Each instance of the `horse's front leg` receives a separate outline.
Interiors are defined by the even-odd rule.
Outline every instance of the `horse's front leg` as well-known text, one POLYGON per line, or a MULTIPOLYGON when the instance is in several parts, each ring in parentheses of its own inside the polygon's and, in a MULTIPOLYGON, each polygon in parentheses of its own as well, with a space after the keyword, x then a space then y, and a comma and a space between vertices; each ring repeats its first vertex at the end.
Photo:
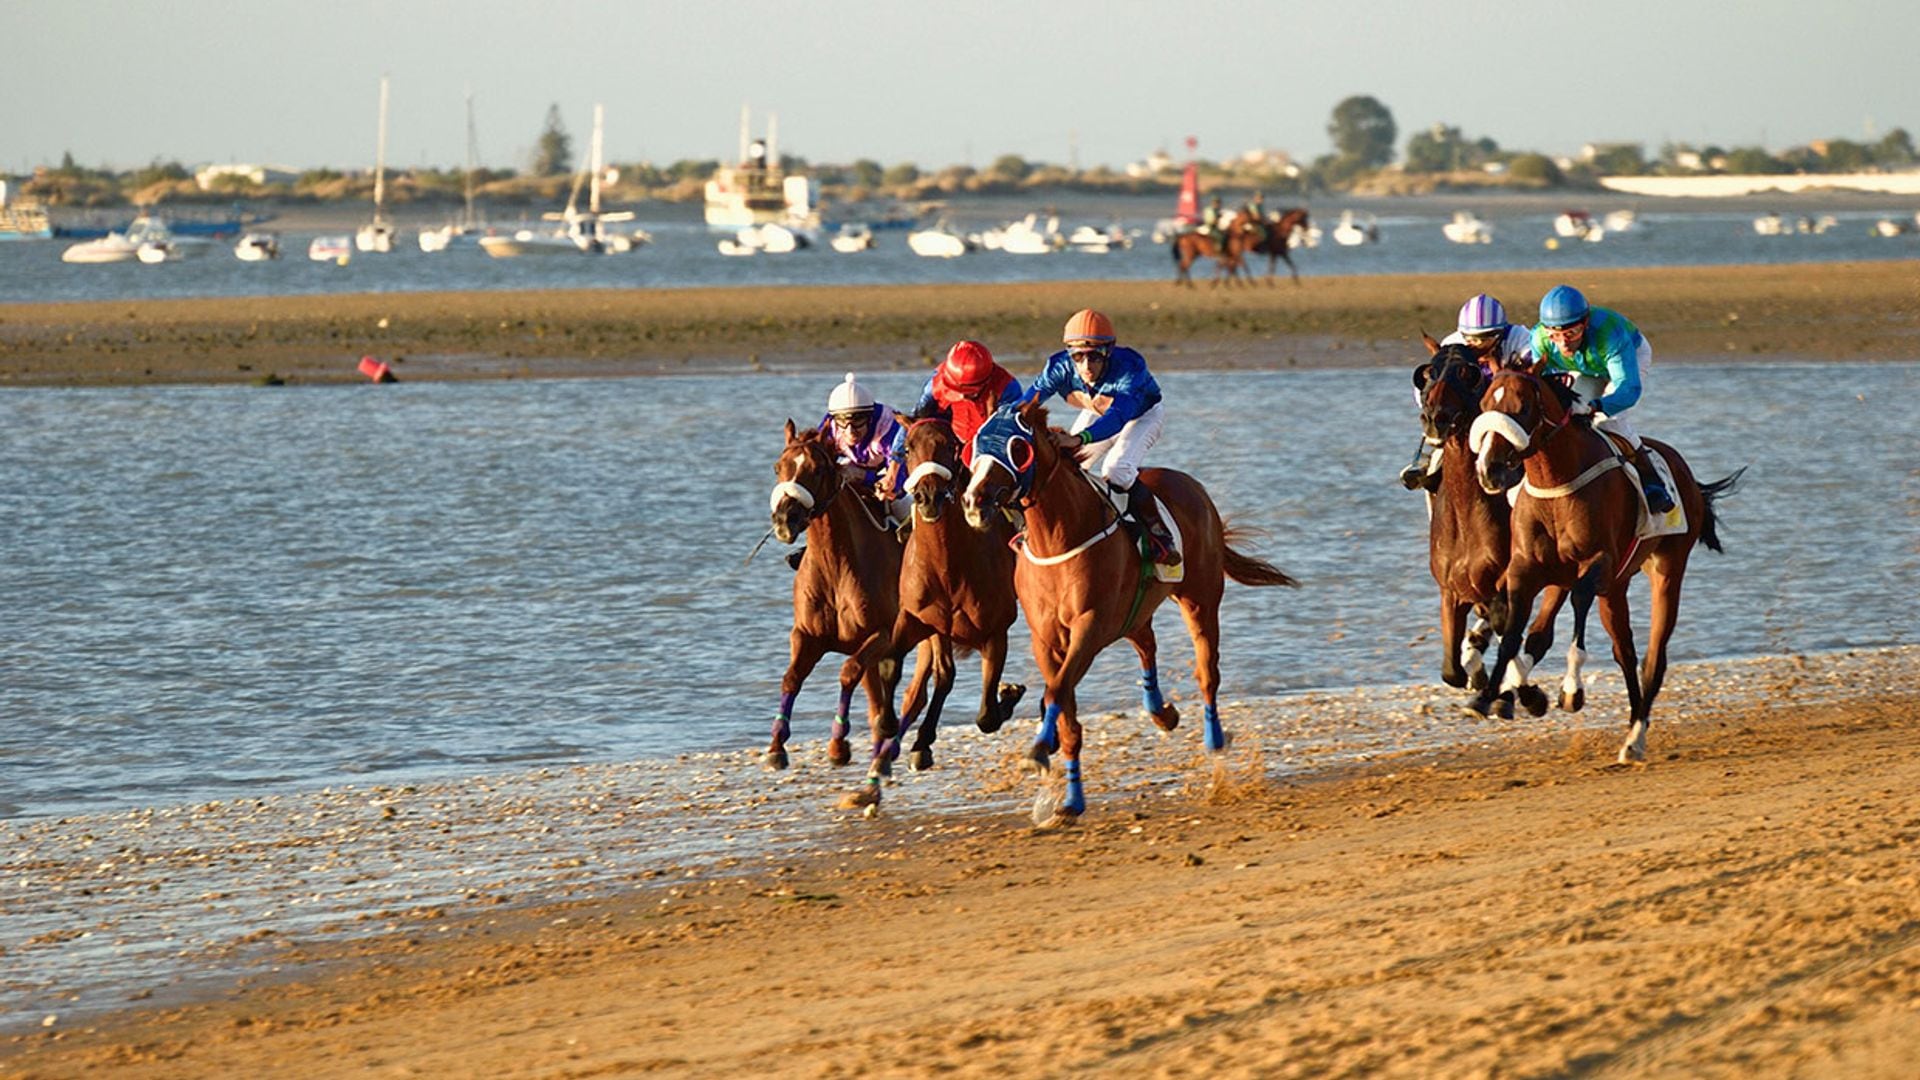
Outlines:
POLYGON ((909 767, 914 771, 924 771, 933 767, 934 761, 932 747, 937 737, 938 726, 943 706, 953 686, 955 671, 952 642, 946 636, 934 636, 922 644, 921 659, 931 666, 934 688, 924 718, 920 723, 909 756, 909 767))
MULTIPOLYGON (((1563 586, 1550 585, 1541 593, 1540 608, 1523 642, 1522 660, 1528 676, 1551 648, 1555 635, 1555 623, 1569 591, 1563 586)), ((1544 690, 1524 676, 1513 688, 1518 702, 1533 717, 1543 716, 1550 706, 1544 690)))
POLYGON ((1511 699, 1504 696, 1511 677, 1511 670, 1519 660, 1526 623, 1537 590, 1532 585, 1509 585, 1502 597, 1496 599, 1490 607, 1491 621, 1499 635, 1499 644, 1494 665, 1488 676, 1487 683, 1465 708, 1482 717, 1493 714, 1496 698, 1501 703, 1498 712, 1502 719, 1512 716, 1511 699))
POLYGON ((990 636, 980 650, 983 683, 981 707, 975 723, 983 733, 995 733, 1011 716, 1026 691, 1025 685, 1000 681, 1005 672, 1008 644, 1006 630, 990 636))
MULTIPOLYGON (((1467 687, 1471 678, 1469 655, 1465 649, 1467 616, 1473 605, 1453 591, 1443 589, 1441 599, 1441 618, 1442 652, 1441 679, 1446 685, 1457 688, 1467 687)), ((1471 655, 1476 667, 1479 659, 1477 652, 1471 655)), ((1479 670, 1484 681, 1484 667, 1479 670)))
MULTIPOLYGON (((872 750, 866 782, 862 788, 842 800, 844 807, 864 807, 868 817, 876 815, 881 799, 881 780, 891 775, 891 762, 898 752, 898 722, 892 706, 892 685, 883 675, 882 664, 892 644, 887 631, 875 631, 858 646, 842 667, 842 717, 846 715, 854 684, 866 690, 872 750)), ((843 736, 841 749, 851 757, 843 736)))
POLYGON ((1159 683, 1157 667, 1157 640, 1149 617, 1139 625, 1127 638, 1137 653, 1141 666, 1139 685, 1142 691, 1142 704, 1147 717, 1162 731, 1170 732, 1176 729, 1180 719, 1178 709, 1164 699, 1159 683))
POLYGON ((1080 768, 1082 729, 1077 717, 1077 685, 1086 673, 1101 645, 1095 642, 1093 634, 1094 614, 1089 612, 1076 622, 1070 632, 1067 649, 1057 670, 1049 680, 1049 701, 1048 714, 1057 731, 1059 751, 1064 759, 1065 793, 1051 813, 1043 813, 1045 792, 1035 808, 1036 821, 1045 826, 1077 818, 1085 812, 1086 803, 1080 768))
POLYGON ((1595 597, 1593 582, 1583 579, 1572 591, 1574 626, 1567 654, 1567 669, 1562 681, 1558 705, 1563 711, 1578 712, 1584 707, 1584 691, 1583 666, 1587 656, 1585 648, 1586 626, 1595 597))
POLYGON ((782 678, 782 691, 777 715, 773 722, 770 745, 764 757, 769 768, 782 769, 788 768, 789 760, 785 746, 791 734, 791 716, 794 702, 805 680, 828 649, 825 641, 804 633, 797 627, 790 633, 790 662, 782 678))

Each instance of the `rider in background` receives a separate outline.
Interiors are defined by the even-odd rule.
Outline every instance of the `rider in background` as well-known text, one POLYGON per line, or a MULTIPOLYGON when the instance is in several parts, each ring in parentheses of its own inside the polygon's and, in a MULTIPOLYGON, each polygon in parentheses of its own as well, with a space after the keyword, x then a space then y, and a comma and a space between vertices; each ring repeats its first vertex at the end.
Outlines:
MULTIPOLYGON (((976 341, 964 340, 952 346, 943 362, 929 379, 910 415, 916 418, 936 417, 947 420, 960 443, 963 464, 971 465, 973 437, 988 417, 1001 406, 1017 403, 1023 397, 1019 381, 997 363, 986 346, 976 341)), ((907 428, 899 424, 892 449, 893 460, 904 461, 907 428)))
POLYGON ((1579 290, 1564 284, 1551 289, 1540 301, 1540 324, 1533 330, 1532 347, 1549 371, 1570 373, 1582 403, 1575 410, 1592 412, 1592 427, 1620 435, 1634 449, 1632 460, 1640 476, 1649 510, 1656 515, 1672 511, 1674 502, 1647 458, 1642 441, 1622 414, 1639 401, 1652 355, 1649 342, 1633 323, 1613 310, 1591 306, 1579 290))
POLYGON ((1075 455, 1082 468, 1106 480, 1110 498, 1122 521, 1146 537, 1154 562, 1167 566, 1178 565, 1180 558, 1149 488, 1136 484, 1141 460, 1159 438, 1165 420, 1160 390, 1143 357, 1134 349, 1117 346, 1112 322, 1099 311, 1084 309, 1071 316, 1063 330, 1065 349, 1051 356, 1043 373, 1030 385, 1021 402, 1060 396, 1081 410, 1068 431, 1054 434, 1057 445, 1075 455))
MULTIPOLYGON (((843 483, 879 502, 885 511, 885 524, 897 528, 910 520, 912 502, 898 492, 900 460, 892 455, 897 435, 902 433, 902 426, 891 408, 876 401, 851 372, 829 394, 826 413, 817 428, 834 450, 843 483)), ((789 564, 797 570, 804 548, 797 548, 787 556, 789 564)))
POLYGON ((1225 223, 1223 219, 1224 213, 1221 196, 1216 192, 1211 197, 1203 212, 1199 231, 1217 239, 1222 237, 1225 223))
MULTIPOLYGON (((1442 345, 1464 344, 1475 353, 1485 377, 1502 368, 1525 368, 1532 365, 1534 358, 1531 331, 1526 327, 1510 323, 1502 303, 1482 292, 1467 300, 1458 313, 1456 330, 1441 341, 1442 345)), ((1438 487, 1438 443, 1423 437, 1412 462, 1400 472, 1400 481, 1409 491, 1424 487, 1431 491, 1438 487)), ((1421 392, 1415 389, 1416 406, 1422 405, 1421 392)))
POLYGON ((1264 204, 1264 193, 1256 189, 1241 210, 1241 217, 1251 224, 1250 240, 1249 247, 1256 247, 1266 239, 1268 231, 1272 226, 1268 219, 1264 204))

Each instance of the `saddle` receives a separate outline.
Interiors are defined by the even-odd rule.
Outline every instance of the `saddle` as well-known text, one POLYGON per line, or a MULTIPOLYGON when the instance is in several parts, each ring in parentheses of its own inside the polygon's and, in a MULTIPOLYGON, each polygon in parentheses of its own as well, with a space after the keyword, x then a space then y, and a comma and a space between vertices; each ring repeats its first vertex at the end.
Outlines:
MULTIPOLYGON (((1616 432, 1599 431, 1606 438, 1616 457, 1623 461, 1623 470, 1630 477, 1637 499, 1638 509, 1636 537, 1640 539, 1683 533, 1687 527, 1685 512, 1676 496, 1673 510, 1657 516, 1650 513, 1639 471, 1633 465, 1634 451, 1630 443, 1616 432)), ((1647 459, 1669 492, 1678 495, 1671 468, 1664 455, 1656 448, 1647 446, 1647 459)))

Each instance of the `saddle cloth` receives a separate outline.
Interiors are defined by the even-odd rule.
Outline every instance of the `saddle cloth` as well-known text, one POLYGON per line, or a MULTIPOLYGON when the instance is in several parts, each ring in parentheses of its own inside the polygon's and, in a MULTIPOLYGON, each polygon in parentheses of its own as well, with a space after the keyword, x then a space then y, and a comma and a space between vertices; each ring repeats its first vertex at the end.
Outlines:
MULTIPOLYGON (((1185 555, 1184 538, 1177 520, 1161 501, 1161 519, 1166 525, 1172 538, 1174 550, 1182 557, 1179 565, 1169 566, 1153 563, 1154 579, 1164 583, 1178 583, 1184 580, 1185 555)), ((1110 485, 1101 477, 1083 470, 1081 474, 1111 506, 1110 485)), ((1130 532, 1129 536, 1138 551, 1144 542, 1133 538, 1130 532)))
POLYGON ((1649 460, 1672 498, 1674 506, 1670 512, 1656 516, 1649 511, 1638 470, 1632 466, 1632 450, 1625 440, 1611 432, 1605 432, 1617 455, 1626 460, 1627 466, 1624 470, 1630 478, 1637 497, 1638 509, 1636 537, 1641 540, 1686 532, 1688 526, 1684 508, 1678 496, 1670 464, 1657 448, 1647 446, 1649 460))

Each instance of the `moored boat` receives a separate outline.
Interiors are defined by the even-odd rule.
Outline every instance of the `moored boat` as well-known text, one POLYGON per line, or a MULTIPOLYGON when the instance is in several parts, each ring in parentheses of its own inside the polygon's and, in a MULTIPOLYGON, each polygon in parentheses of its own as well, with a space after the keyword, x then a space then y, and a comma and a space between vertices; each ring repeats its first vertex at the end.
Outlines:
POLYGON ((239 260, 253 262, 270 260, 280 258, 279 238, 271 233, 250 232, 239 238, 234 247, 234 254, 239 260))
POLYGON ((313 261, 328 262, 336 262, 344 265, 349 259, 353 249, 352 238, 346 235, 328 235, 315 237, 310 243, 307 256, 313 261))
POLYGON ((1461 244, 1491 244, 1493 230, 1490 224, 1470 211, 1461 210, 1454 213, 1451 220, 1442 226, 1443 235, 1451 242, 1461 244))
POLYGON ((54 235, 49 216, 43 203, 36 199, 12 195, 8 181, 0 180, 0 240, 48 239, 54 235))

